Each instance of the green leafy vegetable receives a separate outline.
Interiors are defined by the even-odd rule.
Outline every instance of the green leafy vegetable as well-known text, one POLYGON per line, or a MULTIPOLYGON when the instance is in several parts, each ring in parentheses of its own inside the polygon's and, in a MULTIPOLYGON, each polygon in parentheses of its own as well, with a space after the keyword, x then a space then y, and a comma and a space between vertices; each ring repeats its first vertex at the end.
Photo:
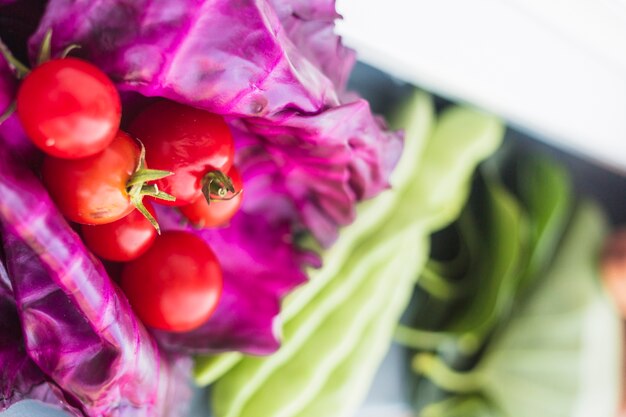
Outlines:
POLYGON ((619 398, 620 386, 621 324, 598 285, 597 258, 607 228, 606 221, 599 208, 586 201, 578 209, 554 264, 533 296, 518 310, 507 327, 494 341, 478 369, 486 393, 497 402, 507 415, 516 417, 592 415, 599 417, 615 415, 619 398))
POLYGON ((509 308, 516 286, 515 276, 519 271, 523 248, 524 218, 519 204, 495 179, 487 177, 485 181, 484 204, 469 207, 460 220, 465 229, 470 229, 474 239, 481 242, 475 246, 479 249, 472 262, 466 278, 472 286, 472 296, 469 304, 462 314, 458 314, 448 327, 449 332, 463 334, 466 339, 472 337, 481 342, 494 327, 504 312, 509 308))
POLYGON ((563 232, 573 211, 570 179, 562 167, 547 157, 521 158, 518 179, 519 200, 499 183, 497 171, 486 169, 485 178, 474 190, 470 204, 461 217, 458 228, 463 231, 471 260, 463 279, 449 282, 453 286, 466 286, 473 282, 481 284, 466 294, 469 300, 453 300, 448 305, 454 312, 450 321, 433 332, 400 327, 399 339, 420 350, 413 360, 413 368, 450 396, 442 401, 434 399, 420 411, 422 417, 487 416, 525 417, 538 416, 614 416, 619 399, 621 327, 618 319, 598 286, 597 273, 597 257, 606 229, 606 222, 599 208, 587 201, 579 204, 563 238, 563 232), (450 341, 457 346, 451 356, 450 341))
POLYGON ((445 280, 446 270, 445 264, 440 266, 445 276, 439 276, 433 272, 434 277, 429 277, 427 268, 417 283, 434 297, 441 298, 441 292, 433 292, 434 283, 423 284, 424 282, 439 280, 436 288, 448 287, 447 293, 465 296, 462 300, 450 299, 450 308, 456 305, 456 313, 440 328, 435 332, 409 329, 401 326, 398 333, 398 340, 409 346, 424 349, 435 349, 443 343, 452 342, 463 355, 471 355, 476 352, 510 309, 523 265, 527 221, 519 203, 503 186, 494 174, 487 173, 479 178, 469 203, 459 218, 458 226, 468 251, 465 271, 455 280, 445 280))
POLYGON ((567 222, 570 216, 573 205, 572 188, 571 182, 565 168, 544 156, 535 155, 520 162, 517 177, 519 197, 529 214, 529 245, 530 251, 527 268, 519 283, 520 289, 526 289, 539 274, 545 271, 554 254, 567 222))
MULTIPOLYGON (((502 412, 496 415, 519 417, 544 415, 557 416, 587 415, 602 416, 614 416, 619 399, 620 379, 620 353, 621 329, 619 320, 597 285, 596 257, 606 229, 605 220, 597 207, 587 202, 580 207, 554 264, 539 288, 518 310, 507 327, 495 337, 484 357, 475 370, 464 373, 454 372, 430 355, 420 355, 417 368, 428 375, 446 390, 480 392, 498 405, 502 412)), ((433 413, 428 416, 451 416, 451 413, 433 413)))

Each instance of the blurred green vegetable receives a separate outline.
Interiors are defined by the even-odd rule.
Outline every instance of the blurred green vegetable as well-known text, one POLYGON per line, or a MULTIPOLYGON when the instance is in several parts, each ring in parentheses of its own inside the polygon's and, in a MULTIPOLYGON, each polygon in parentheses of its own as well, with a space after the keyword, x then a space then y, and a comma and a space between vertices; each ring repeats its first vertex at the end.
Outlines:
POLYGON ((545 156, 539 155, 518 161, 517 186, 519 199, 528 212, 529 225, 529 247, 528 262, 526 268, 519 281, 519 290, 526 290, 547 268, 553 257, 567 222, 571 215, 573 205, 572 186, 569 176, 564 167, 545 156))
MULTIPOLYGON (((548 266, 561 238, 573 205, 572 191, 569 177, 563 168, 553 160, 543 156, 526 157, 515 154, 517 166, 517 188, 521 198, 516 197, 501 181, 503 166, 513 161, 500 159, 499 164, 492 159, 482 166, 481 174, 475 183, 469 202, 456 224, 463 243, 456 260, 443 262, 431 261, 418 282, 427 294, 442 301, 444 309, 448 311, 448 319, 429 330, 400 326, 396 334, 399 342, 416 349, 433 350, 452 347, 453 355, 469 358, 481 349, 494 330, 505 322, 516 299, 522 295, 548 266)), ((414 315, 426 314, 425 309, 420 309, 414 315)))
POLYGON ((422 417, 489 416, 525 417, 536 416, 611 416, 615 414, 619 389, 621 330, 617 316, 611 309, 597 285, 597 256, 606 227, 604 216, 597 207, 588 202, 581 203, 572 218, 574 203, 569 175, 564 168, 550 157, 509 152, 508 158, 500 154, 483 165, 480 178, 475 182, 469 202, 456 224, 461 245, 451 245, 458 254, 452 261, 429 260, 430 283, 419 290, 426 299, 436 300, 443 312, 441 321, 423 320, 428 313, 420 304, 414 314, 422 323, 419 329, 401 326, 396 333, 399 341, 418 350, 411 365, 418 374, 416 404, 422 417), (500 179, 510 166, 515 166, 513 181, 507 181, 508 189, 500 179), (447 296, 439 291, 445 287, 447 296))
POLYGON ((503 314, 509 309, 516 287, 516 275, 520 271, 524 247, 525 218, 518 203, 496 179, 486 176, 481 198, 484 204, 470 205, 460 218, 461 228, 471 235, 470 252, 474 252, 466 275, 463 279, 463 284, 472 295, 462 313, 454 316, 446 330, 451 333, 462 335, 466 351, 477 350, 496 325, 503 314))
POLYGON ((596 261, 606 229, 606 221, 597 206, 585 201, 578 208, 554 262, 535 290, 517 308, 508 324, 495 334, 483 357, 473 370, 464 372, 455 371, 433 353, 423 353, 416 356, 414 363, 416 370, 429 378, 444 390, 462 394, 424 408, 420 415, 424 417, 481 416, 535 417, 540 416, 577 416, 612 417, 616 414, 620 391, 621 324, 598 285, 596 261), (474 410, 482 410, 471 414, 459 414, 467 405, 468 398, 472 399, 474 410))
POLYGON ((583 202, 578 208, 554 263, 537 290, 518 310, 509 324, 494 341, 477 371, 482 375, 487 393, 508 415, 526 417, 542 415, 611 417, 616 414, 621 382, 621 324, 599 285, 597 265, 599 251, 607 231, 606 219, 600 209, 589 202, 583 202))
POLYGON ((215 369, 225 364, 233 366, 215 385, 213 406, 217 417, 267 417, 342 416, 351 414, 364 397, 373 375, 390 344, 393 330, 410 297, 415 280, 429 253, 428 235, 455 219, 465 202, 472 174, 478 162, 490 155, 500 144, 503 132, 502 125, 493 117, 465 108, 458 107, 445 111, 431 135, 432 105, 429 96, 417 92, 403 110, 395 127, 406 127, 406 147, 400 164, 392 180, 393 189, 360 207, 357 221, 342 232, 336 245, 324 255, 324 268, 311 272, 311 281, 287 299, 282 316, 284 339, 281 349, 268 358, 234 357, 207 359, 197 365, 197 379, 207 382, 219 374, 215 369))
POLYGON ((450 417, 500 417, 499 411, 485 398, 475 394, 470 394, 466 395, 458 395, 429 406, 420 413, 420 417, 439 417, 443 416, 450 417))

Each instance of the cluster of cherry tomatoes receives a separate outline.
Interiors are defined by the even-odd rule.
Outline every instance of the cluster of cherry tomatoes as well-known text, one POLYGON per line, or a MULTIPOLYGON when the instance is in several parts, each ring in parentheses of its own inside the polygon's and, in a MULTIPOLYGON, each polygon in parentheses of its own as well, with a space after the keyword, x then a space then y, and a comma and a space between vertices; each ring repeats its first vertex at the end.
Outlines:
POLYGON ((166 100, 152 103, 133 119, 125 132, 120 130, 121 102, 115 86, 105 74, 92 64, 76 58, 52 59, 36 67, 25 76, 17 94, 17 112, 26 133, 45 154, 41 170, 42 181, 59 209, 67 219, 80 225, 80 233, 87 247, 95 254, 108 261, 123 262, 119 283, 139 317, 149 326, 170 331, 188 331, 204 323, 215 309, 221 294, 222 272, 214 252, 204 241, 191 232, 169 231, 160 234, 153 203, 175 206, 195 225, 205 227, 225 225, 238 209, 241 202, 242 181, 233 163, 234 145, 229 128, 221 116, 166 100))

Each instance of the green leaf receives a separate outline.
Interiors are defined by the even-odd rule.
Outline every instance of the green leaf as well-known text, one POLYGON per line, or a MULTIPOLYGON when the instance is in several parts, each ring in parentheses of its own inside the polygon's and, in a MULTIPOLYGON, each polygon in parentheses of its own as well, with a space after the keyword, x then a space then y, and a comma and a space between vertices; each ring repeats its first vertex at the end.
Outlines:
POLYGON ((607 229, 605 217, 595 205, 585 201, 578 209, 554 263, 545 277, 521 308, 515 312, 510 323, 495 338, 479 367, 484 383, 484 390, 510 417, 565 416, 580 416, 613 417, 619 402, 621 383, 621 360, 622 330, 620 319, 598 285, 597 256, 607 229))
POLYGON ((552 159, 542 155, 533 155, 519 161, 518 186, 520 200, 527 210, 529 222, 529 246, 530 250, 527 268, 520 280, 520 290, 524 290, 531 285, 539 275, 545 271, 554 255, 573 208, 572 184, 565 168, 552 159))
POLYGON ((599 288, 597 273, 597 257, 606 229, 605 219, 597 207, 589 202, 582 203, 570 223, 573 203, 571 185, 566 171, 553 160, 542 155, 518 160, 518 191, 522 200, 518 202, 499 182, 497 164, 488 164, 484 180, 474 191, 469 205, 459 221, 471 260, 469 272, 457 286, 473 282, 475 290, 464 305, 456 303, 453 321, 441 331, 425 331, 401 328, 399 334, 406 343, 422 350, 414 360, 414 369, 444 391, 457 394, 444 402, 430 404, 421 415, 449 417, 458 415, 458 408, 469 395, 487 399, 492 407, 476 414, 515 417, 548 416, 614 416, 619 399, 621 362, 620 351, 622 332, 619 318, 599 288), (486 346, 481 356, 473 355, 474 361, 459 362, 459 352, 466 355, 486 346), (456 348, 451 357, 449 347, 456 334, 456 348), (456 369, 449 364, 464 366, 456 369))
POLYGON ((169 171, 142 168, 139 169, 131 176, 126 184, 127 187, 131 187, 135 185, 142 185, 149 181, 153 181, 161 179, 175 174, 169 171))
POLYGON ((484 340, 498 323, 506 312, 510 309, 517 285, 521 265, 526 225, 524 215, 516 199, 495 179, 486 177, 482 188, 473 199, 475 204, 470 204, 460 219, 461 227, 469 237, 469 250, 479 252, 471 256, 472 262, 462 285, 472 285, 472 294, 465 308, 455 314, 455 319, 446 327, 445 331, 467 336, 468 332, 479 341, 484 340))
POLYGON ((0 40, 0 54, 14 70, 17 78, 20 79, 24 78, 30 71, 28 67, 17 59, 11 52, 7 46, 0 40))
POLYGON ((39 49, 37 61, 36 61, 38 66, 46 62, 50 61, 51 57, 51 47, 52 33, 52 29, 48 29, 45 34, 39 49))
POLYGON ((16 110, 16 100, 13 100, 7 107, 1 115, 0 113, 0 125, 2 124, 11 117, 16 110))

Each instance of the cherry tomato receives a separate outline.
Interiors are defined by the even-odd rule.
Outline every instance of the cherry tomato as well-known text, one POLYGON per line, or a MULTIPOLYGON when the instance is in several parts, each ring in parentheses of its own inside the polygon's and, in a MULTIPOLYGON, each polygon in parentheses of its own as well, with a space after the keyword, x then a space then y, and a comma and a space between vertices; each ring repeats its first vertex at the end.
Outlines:
POLYGON ((180 207, 180 211, 194 224, 201 227, 213 227, 225 225, 230 220, 240 207, 243 195, 242 188, 242 181, 239 173, 234 165, 227 174, 231 179, 236 193, 230 192, 224 197, 215 197, 209 204, 205 198, 201 197, 189 205, 180 207))
POLYGON ((112 143, 100 153, 86 158, 71 160, 65 160, 50 156, 45 156, 42 168, 42 179, 48 191, 61 212, 72 221, 83 224, 104 224, 113 222, 129 214, 134 209, 125 185, 137 167, 140 151, 137 142, 120 130, 112 143))
POLYGON ((222 275, 221 268, 213 252, 203 240, 192 233, 180 231, 167 231, 157 238, 148 251, 137 259, 126 264, 123 269, 120 284, 136 314, 147 326, 169 331, 182 332, 192 330, 203 324, 211 315, 215 309, 221 296, 222 284, 222 275))
MULTIPOLYGON (((157 235, 157 231, 147 218, 139 210, 134 210, 124 217, 114 222, 101 225, 82 225, 81 228, 83 240, 92 252, 102 258, 110 261, 125 262, 135 259, 147 251, 154 241, 157 235)), ((144 204, 153 217, 156 217, 154 210, 148 202, 144 204)))
POLYGON ((17 111, 26 133, 36 145, 49 155, 67 159, 83 158, 100 152, 108 146, 114 138, 119 127, 121 116, 121 105, 119 95, 113 83, 101 70, 89 63, 75 58, 63 58, 49 61, 33 69, 25 78, 17 93, 17 111))
POLYGON ((134 119, 128 131, 144 143, 146 150, 146 160, 148 165, 172 172, 176 174, 155 182, 160 189, 176 197, 176 201, 162 204, 180 206, 189 204, 201 197, 204 177, 211 171, 228 172, 233 162, 234 154, 234 143, 229 128, 221 116, 170 101, 159 101, 146 108, 134 119))

